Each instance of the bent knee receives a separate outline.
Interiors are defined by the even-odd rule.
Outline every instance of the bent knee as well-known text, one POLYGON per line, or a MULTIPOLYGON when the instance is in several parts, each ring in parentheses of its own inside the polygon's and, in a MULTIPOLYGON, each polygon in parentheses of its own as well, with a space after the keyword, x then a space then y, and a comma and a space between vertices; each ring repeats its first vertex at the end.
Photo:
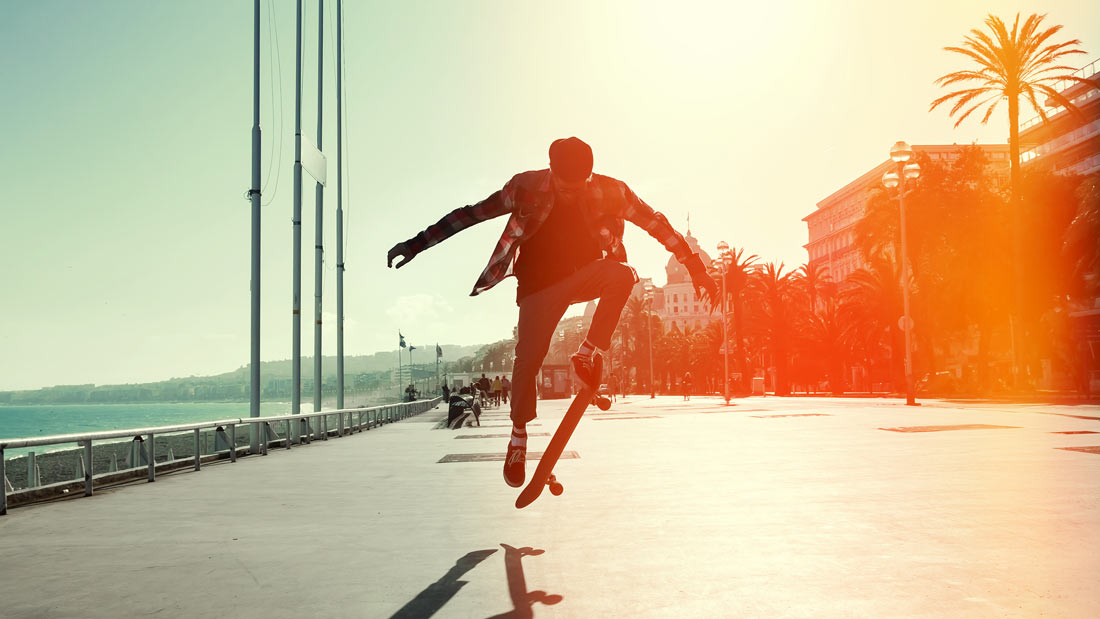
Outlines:
POLYGON ((610 270, 609 281, 608 286, 610 290, 628 295, 635 285, 639 280, 636 272, 634 268, 625 263, 615 262, 610 270))

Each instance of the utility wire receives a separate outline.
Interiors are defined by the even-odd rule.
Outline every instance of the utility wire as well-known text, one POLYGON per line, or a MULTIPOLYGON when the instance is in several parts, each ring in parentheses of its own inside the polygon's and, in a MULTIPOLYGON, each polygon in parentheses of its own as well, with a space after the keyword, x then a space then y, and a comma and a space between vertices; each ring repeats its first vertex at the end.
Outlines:
MULTIPOLYGON (((272 194, 264 205, 270 205, 277 195, 282 166, 274 164, 282 159, 284 139, 283 130, 284 126, 283 97, 284 93, 283 89, 281 63, 281 55, 278 37, 278 29, 276 13, 274 9, 274 0, 269 0, 269 19, 272 35, 268 37, 269 45, 269 72, 272 66, 270 49, 273 45, 275 53, 275 73, 278 77, 278 96, 279 108, 278 123, 276 131, 279 137, 278 157, 269 157, 269 167, 268 174, 261 193, 266 193, 267 186, 271 179, 271 166, 275 165, 274 180, 274 185, 272 189, 272 194)), ((272 113, 274 113, 275 85, 275 79, 269 79, 271 86, 271 96, 273 100, 271 104, 272 113)), ((271 147, 274 149, 274 140, 271 147)))
POLYGON ((267 174, 260 194, 266 194, 268 184, 272 183, 273 167, 275 179, 271 197, 264 202, 264 206, 271 205, 278 193, 278 182, 282 175, 283 166, 278 164, 283 160, 283 61, 278 42, 278 23, 275 13, 274 0, 267 0, 267 21, 272 33, 267 39, 267 80, 270 85, 272 115, 275 111, 275 101, 278 100, 278 122, 275 131, 278 136, 278 155, 274 157, 275 143, 272 140, 271 151, 268 155, 267 174), (275 85, 276 75, 278 80, 278 97, 275 96, 275 85), (273 54, 275 58, 275 63, 271 62, 273 54))

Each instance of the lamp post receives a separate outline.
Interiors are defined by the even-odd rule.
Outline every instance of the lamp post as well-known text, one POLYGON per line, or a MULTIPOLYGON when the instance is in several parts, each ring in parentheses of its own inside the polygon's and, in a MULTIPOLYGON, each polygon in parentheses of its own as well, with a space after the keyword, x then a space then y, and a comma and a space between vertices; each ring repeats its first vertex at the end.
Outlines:
POLYGON ((649 305, 649 310, 646 315, 648 339, 649 367, 649 379, 651 395, 651 399, 655 399, 655 389, 653 369, 652 324, 652 313, 655 288, 652 284, 647 284, 644 289, 645 291, 645 299, 649 305))
POLYGON ((897 141, 890 151, 890 157, 896 168, 885 173, 882 179, 883 184, 888 188, 898 188, 899 213, 900 217, 900 257, 904 315, 902 319, 905 344, 905 360, 904 369, 906 385, 906 404, 912 406, 918 405, 915 401, 912 365, 912 329, 913 323, 910 313, 910 290, 905 207, 904 200, 906 179, 917 179, 921 173, 918 163, 909 163, 913 156, 913 151, 905 141, 897 141))
POLYGON ((724 363, 724 389, 723 393, 726 406, 730 403, 729 386, 728 342, 727 323, 727 306, 726 277, 729 267, 732 263, 732 257, 730 253, 728 243, 721 241, 717 246, 719 257, 713 260, 713 267, 721 276, 721 292, 722 296, 721 303, 723 343, 722 347, 724 363))

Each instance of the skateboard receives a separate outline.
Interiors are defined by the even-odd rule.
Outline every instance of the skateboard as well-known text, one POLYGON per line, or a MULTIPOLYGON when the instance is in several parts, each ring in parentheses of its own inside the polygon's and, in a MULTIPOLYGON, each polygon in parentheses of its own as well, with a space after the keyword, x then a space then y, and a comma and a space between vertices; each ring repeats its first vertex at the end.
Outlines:
MULTIPOLYGON (((602 411, 610 408, 610 400, 606 396, 598 395, 594 389, 585 387, 575 396, 542 456, 529 482, 520 494, 515 504, 517 508, 523 508, 536 500, 547 486, 555 497, 563 493, 564 488, 553 474, 553 469, 586 409, 590 404, 596 404, 602 411)), ((596 355, 594 359, 594 382, 598 384, 602 371, 602 356, 596 355)))

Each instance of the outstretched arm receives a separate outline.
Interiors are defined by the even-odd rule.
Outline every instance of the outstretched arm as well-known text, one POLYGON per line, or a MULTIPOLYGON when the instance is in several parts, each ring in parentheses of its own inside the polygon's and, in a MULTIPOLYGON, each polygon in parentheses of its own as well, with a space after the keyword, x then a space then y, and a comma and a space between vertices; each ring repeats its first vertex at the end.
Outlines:
POLYGON ((392 247, 387 254, 387 266, 401 268, 424 250, 439 243, 460 231, 473 225, 510 212, 510 202, 503 198, 504 190, 498 190, 480 202, 453 210, 437 222, 415 236, 392 247), (395 265, 393 260, 401 258, 395 265))
POLYGON ((711 308, 719 297, 718 286, 710 275, 698 254, 693 253, 685 239, 673 228, 662 214, 656 211, 637 196, 623 183, 622 188, 626 204, 625 218, 645 231, 676 256, 677 260, 687 268, 696 292, 711 308))

